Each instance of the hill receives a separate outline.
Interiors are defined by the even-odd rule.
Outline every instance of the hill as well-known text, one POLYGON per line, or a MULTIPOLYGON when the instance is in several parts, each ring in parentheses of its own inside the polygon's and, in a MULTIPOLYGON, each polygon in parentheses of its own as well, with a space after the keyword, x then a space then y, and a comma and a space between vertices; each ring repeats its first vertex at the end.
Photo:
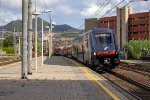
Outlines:
MULTIPOLYGON (((17 21, 12 21, 6 25, 5 26, 1 26, 0 28, 2 31, 3 28, 8 31, 13 31, 15 26, 16 30, 17 31, 21 32, 22 30, 22 20, 15 20, 17 21)), ((53 31, 55 32, 59 32, 70 31, 70 30, 73 31, 81 31, 77 29, 70 26, 66 24, 62 24, 64 25, 54 25, 53 31)), ((41 31, 42 19, 40 18, 38 18, 38 24, 37 28, 38 26, 38 31, 41 31)), ((50 24, 48 22, 44 20, 44 27, 44 31, 48 31, 48 30, 45 26, 48 26, 50 24)), ((34 25, 35 19, 33 19, 33 30, 34 32, 35 23, 34 25)))

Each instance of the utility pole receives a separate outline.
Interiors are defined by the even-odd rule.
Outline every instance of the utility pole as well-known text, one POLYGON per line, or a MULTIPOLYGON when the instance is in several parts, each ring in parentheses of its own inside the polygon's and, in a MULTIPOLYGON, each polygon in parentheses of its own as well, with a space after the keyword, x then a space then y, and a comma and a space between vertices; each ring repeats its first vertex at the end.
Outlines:
POLYGON ((49 52, 48 50, 49 54, 49 59, 51 56, 51 50, 50 52, 51 45, 50 40, 51 42, 50 38, 51 40, 51 29, 50 28, 52 27, 49 27, 49 31, 48 40, 48 48, 49 52))
POLYGON ((50 30, 49 37, 50 35, 49 46, 49 58, 51 58, 52 54, 52 10, 50 13, 50 30))
POLYGON ((16 49, 16 35, 15 28, 14 26, 13 38, 14 42, 13 40, 14 44, 13 42, 14 46, 14 55, 17 56, 16 49))
POLYGON ((37 70, 37 18, 39 14, 40 16, 40 14, 37 10, 37 1, 35 0, 35 12, 34 10, 33 14, 35 17, 35 65, 34 69, 37 70))
POLYGON ((32 74, 32 0, 29 0, 28 5, 28 74, 32 74))
POLYGON ((21 77, 23 79, 27 79, 27 32, 28 18, 28 0, 22 0, 22 26, 23 24, 22 29, 22 67, 21 70, 22 68, 21 77))
POLYGON ((20 56, 21 53, 19 52, 21 52, 20 49, 21 46, 19 45, 21 44, 20 37, 20 33, 18 33, 19 38, 18 49, 18 55, 20 56))
MULTIPOLYGON (((43 32, 44 34, 43 29, 43 18, 42 19, 42 47, 41 45, 42 49, 41 53, 42 57, 42 61, 40 62, 42 62, 41 66, 43 66, 43 32)), ((42 18, 43 16, 43 15, 42 13, 42 18)))
POLYGON ((35 70, 37 70, 37 16, 35 16, 35 70))

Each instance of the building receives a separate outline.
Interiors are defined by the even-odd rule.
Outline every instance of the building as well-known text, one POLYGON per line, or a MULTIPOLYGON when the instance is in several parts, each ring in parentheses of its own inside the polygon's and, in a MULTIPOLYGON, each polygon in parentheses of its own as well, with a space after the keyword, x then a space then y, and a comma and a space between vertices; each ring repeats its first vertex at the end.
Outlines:
POLYGON ((116 31, 116 27, 117 29, 116 24, 117 24, 116 21, 117 23, 116 16, 111 16, 113 17, 106 17, 99 19, 99 27, 103 27, 112 29, 112 30, 116 31))
MULTIPOLYGON (((122 48, 125 43, 129 41, 127 40, 138 39, 150 39, 150 10, 149 12, 135 13, 133 15, 133 11, 132 7, 124 7, 122 8, 117 8, 117 16, 105 17, 98 19, 97 20, 98 25, 96 26, 96 24, 95 25, 95 27, 103 27, 112 29, 113 30, 117 33, 117 36, 119 48, 122 48)), ((86 19, 85 21, 87 21, 88 20, 88 25, 86 25, 87 22, 85 22, 85 26, 86 31, 93 28, 94 28, 92 23, 91 28, 90 28, 90 24, 92 20, 90 18, 90 20, 86 19)), ((94 20, 93 24, 97 22, 94 20)))
POLYGON ((128 31, 129 33, 128 28, 128 26, 129 22, 128 24, 129 15, 133 13, 133 11, 132 7, 126 7, 126 6, 122 8, 117 8, 117 16, 116 20, 117 20, 116 26, 117 28, 116 32, 117 34, 118 44, 119 48, 122 48, 125 43, 128 42, 128 31))
POLYGON ((85 31, 87 31, 93 28, 98 27, 99 27, 99 23, 98 18, 91 18, 89 19, 85 19, 85 31))
POLYGON ((130 13, 128 22, 129 24, 128 25, 129 29, 128 30, 128 34, 129 40, 132 39, 150 39, 150 20, 149 16, 150 12, 144 12, 142 13, 131 14, 130 13))

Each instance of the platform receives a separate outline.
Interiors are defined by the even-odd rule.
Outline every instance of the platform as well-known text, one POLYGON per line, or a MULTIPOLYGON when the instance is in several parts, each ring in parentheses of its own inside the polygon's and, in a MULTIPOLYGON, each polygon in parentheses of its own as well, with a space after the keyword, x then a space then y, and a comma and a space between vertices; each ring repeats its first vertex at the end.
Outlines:
POLYGON ((33 75, 28 75, 28 79, 24 80, 20 79, 21 69, 21 64, 19 63, 12 64, 5 66, 1 66, 0 69, 0 100, 113 100, 111 99, 118 100, 128 100, 129 98, 113 87, 112 86, 112 85, 107 83, 107 80, 100 76, 90 69, 79 63, 70 59, 63 57, 57 56, 51 57, 51 61, 48 57, 45 57, 44 64, 43 68, 40 63, 42 61, 39 57, 38 62, 38 69, 33 71, 33 75))
POLYGON ((150 62, 149 61, 139 60, 121 60, 121 62, 125 63, 138 64, 150 64, 150 62))

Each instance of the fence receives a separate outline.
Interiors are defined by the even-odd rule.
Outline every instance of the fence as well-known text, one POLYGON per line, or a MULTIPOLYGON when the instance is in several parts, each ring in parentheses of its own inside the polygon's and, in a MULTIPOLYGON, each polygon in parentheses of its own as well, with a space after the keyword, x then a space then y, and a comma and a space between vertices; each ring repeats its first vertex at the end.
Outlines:
POLYGON ((150 62, 150 50, 143 50, 142 48, 141 53, 141 58, 140 56, 141 60, 149 60, 150 62))
POLYGON ((0 56, 2 56, 6 55, 6 51, 1 51, 0 49, 0 56))

